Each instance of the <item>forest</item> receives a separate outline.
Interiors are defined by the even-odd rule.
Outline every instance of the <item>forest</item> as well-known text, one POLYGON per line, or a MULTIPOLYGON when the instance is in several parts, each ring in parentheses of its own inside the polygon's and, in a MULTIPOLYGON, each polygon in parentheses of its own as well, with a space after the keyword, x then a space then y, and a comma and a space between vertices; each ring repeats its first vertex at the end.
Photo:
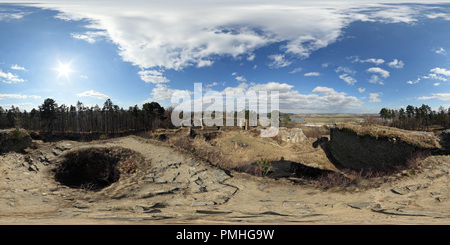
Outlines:
POLYGON ((85 106, 82 102, 78 101, 76 106, 71 105, 67 106, 64 104, 58 105, 55 100, 48 97, 38 109, 32 109, 29 113, 26 110, 22 111, 17 107, 12 106, 10 109, 5 109, 0 106, 0 128, 23 128, 28 130, 32 130, 46 132, 54 132, 67 133, 72 132, 113 134, 134 131, 151 130, 160 127, 171 127, 170 119, 171 107, 167 110, 156 102, 146 103, 140 109, 137 105, 131 106, 126 110, 116 105, 109 99, 104 102, 103 107, 95 106, 89 107, 85 106))
MULTIPOLYGON (((152 102, 143 104, 141 109, 138 105, 131 106, 127 109, 122 108, 114 104, 109 98, 104 102, 103 107, 97 105, 89 107, 78 101, 75 106, 72 105, 68 106, 64 104, 58 105, 55 100, 48 98, 36 109, 32 109, 29 113, 25 110, 21 111, 18 107, 13 106, 9 109, 5 109, 0 106, 0 129, 9 128, 22 128, 30 130, 42 132, 75 133, 91 133, 110 134, 153 130, 157 128, 172 128, 171 118, 172 106, 166 109, 156 102, 152 102)), ((418 108, 408 104, 407 108, 394 109, 382 108, 379 113, 382 120, 383 124, 393 127, 409 130, 429 130, 438 127, 445 129, 449 128, 450 124, 450 108, 446 109, 441 106, 437 111, 432 110, 430 106, 424 104, 418 108)))
POLYGON ((446 109, 444 107, 440 106, 437 111, 433 110, 427 105, 423 104, 419 107, 415 107, 409 104, 406 108, 395 109, 382 108, 379 113, 380 117, 384 120, 384 122, 390 126, 408 130, 430 130, 433 128, 439 127, 443 129, 447 129, 450 125, 450 108, 446 109))

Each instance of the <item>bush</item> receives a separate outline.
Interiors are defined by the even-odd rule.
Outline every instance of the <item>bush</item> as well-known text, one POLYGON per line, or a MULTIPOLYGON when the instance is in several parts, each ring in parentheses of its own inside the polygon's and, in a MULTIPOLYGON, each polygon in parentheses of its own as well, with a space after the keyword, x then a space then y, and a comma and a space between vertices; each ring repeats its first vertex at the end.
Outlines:
POLYGON ((258 168, 256 170, 260 176, 266 176, 273 171, 273 167, 272 163, 262 158, 256 162, 258 168))

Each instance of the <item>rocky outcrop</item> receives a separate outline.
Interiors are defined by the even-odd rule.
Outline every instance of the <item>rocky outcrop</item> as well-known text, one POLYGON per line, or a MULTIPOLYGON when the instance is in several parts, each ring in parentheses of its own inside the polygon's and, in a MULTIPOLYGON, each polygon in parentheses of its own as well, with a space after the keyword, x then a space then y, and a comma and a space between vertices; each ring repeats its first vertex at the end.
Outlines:
POLYGON ((343 167, 361 170, 363 169, 380 170, 386 167, 397 166, 403 164, 420 152, 437 150, 441 148, 438 138, 432 133, 402 130, 388 127, 376 126, 346 125, 342 125, 331 130, 331 137, 329 145, 329 151, 336 162, 343 167))
POLYGON ((279 130, 278 136, 280 137, 281 141, 285 142, 298 143, 303 141, 307 138, 304 134, 302 130, 303 129, 297 128, 288 129, 284 127, 280 127, 279 130))
POLYGON ((32 140, 30 136, 26 130, 22 129, 8 129, 6 130, 1 130, 0 133, 0 153, 4 153, 12 151, 16 151, 17 152, 21 151, 26 148, 31 146, 32 140))

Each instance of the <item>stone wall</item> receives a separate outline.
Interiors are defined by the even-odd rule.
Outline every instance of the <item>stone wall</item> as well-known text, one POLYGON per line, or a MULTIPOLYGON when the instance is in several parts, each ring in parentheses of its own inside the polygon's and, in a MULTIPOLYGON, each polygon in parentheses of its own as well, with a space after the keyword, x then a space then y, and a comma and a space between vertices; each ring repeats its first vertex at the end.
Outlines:
POLYGON ((331 129, 330 138, 328 149, 335 161, 342 167, 350 168, 360 170, 364 169, 379 170, 389 166, 396 166, 405 163, 418 152, 423 151, 432 151, 440 149, 439 139, 431 133, 399 130, 393 128, 376 126, 377 128, 349 127, 344 126, 331 129))

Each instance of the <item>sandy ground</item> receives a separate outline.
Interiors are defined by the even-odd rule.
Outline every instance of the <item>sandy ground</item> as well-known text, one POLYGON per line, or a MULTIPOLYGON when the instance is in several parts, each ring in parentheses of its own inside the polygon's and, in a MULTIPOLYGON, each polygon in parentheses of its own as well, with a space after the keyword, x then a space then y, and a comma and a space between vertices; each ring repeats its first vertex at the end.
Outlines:
POLYGON ((398 174, 395 181, 384 183, 381 187, 347 191, 322 190, 312 186, 297 184, 287 179, 270 179, 232 171, 224 171, 195 159, 191 155, 177 151, 173 148, 134 136, 87 143, 64 141, 54 143, 40 143, 40 147, 25 154, 11 152, 0 156, 0 224, 238 224, 288 224, 292 225, 303 224, 450 224, 449 181, 450 156, 431 156, 423 161, 420 169, 413 174, 408 172, 398 174), (135 173, 122 175, 118 181, 99 191, 92 191, 67 187, 55 181, 53 169, 67 152, 91 147, 120 147, 130 149, 142 155, 146 160, 135 173))

